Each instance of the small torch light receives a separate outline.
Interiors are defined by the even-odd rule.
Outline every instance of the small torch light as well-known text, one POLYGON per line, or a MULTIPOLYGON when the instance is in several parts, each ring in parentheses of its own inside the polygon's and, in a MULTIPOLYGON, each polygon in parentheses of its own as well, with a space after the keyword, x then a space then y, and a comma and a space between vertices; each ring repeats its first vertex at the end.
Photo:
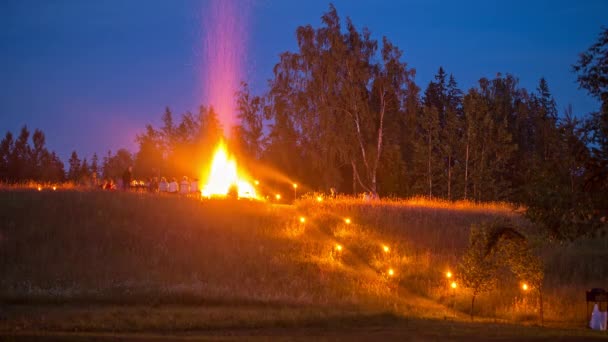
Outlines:
POLYGON ((523 283, 521 287, 523 291, 528 291, 529 289, 529 287, 527 283, 523 283))
POLYGON ((341 252, 343 248, 340 244, 336 244, 335 249, 337 250, 335 251, 341 252))
POLYGON ((317 196, 316 198, 317 202, 322 202, 323 201, 323 197, 321 196, 317 196))
POLYGON ((276 194, 275 197, 275 198, 278 202, 281 198, 281 195, 280 194, 276 194))
POLYGON ((301 223, 305 223, 306 222, 306 218, 302 216, 299 218, 299 220, 301 223))
POLYGON ((393 276, 394 274, 394 270, 391 268, 389 268, 388 273, 389 276, 393 276))
POLYGON ((344 221, 346 224, 351 224, 351 219, 349 218, 345 218, 344 221))
POLYGON ((451 271, 447 271, 446 274, 446 278, 450 279, 452 276, 452 275, 451 271))
POLYGON ((453 282, 450 284, 451 288, 455 290, 457 287, 457 283, 455 282, 453 282))
POLYGON ((387 245, 383 245, 383 250, 386 254, 387 253, 391 250, 390 249, 387 245))

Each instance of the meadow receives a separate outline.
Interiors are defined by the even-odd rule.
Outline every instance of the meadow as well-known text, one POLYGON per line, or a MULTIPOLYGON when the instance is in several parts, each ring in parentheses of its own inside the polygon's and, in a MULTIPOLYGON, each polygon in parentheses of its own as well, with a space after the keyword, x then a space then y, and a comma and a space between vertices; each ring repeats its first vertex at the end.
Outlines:
MULTIPOLYGON (((427 320, 463 324, 469 320, 470 295, 465 288, 450 289, 444 272, 454 270, 467 245, 471 225, 496 220, 509 220, 531 238, 541 241, 545 270, 545 324, 583 335, 586 317, 584 291, 591 287, 606 287, 608 266, 604 261, 608 255, 608 237, 598 237, 564 245, 549 241, 522 217, 520 211, 505 203, 476 204, 429 201, 425 199, 365 201, 352 198, 325 199, 319 202, 313 197, 290 205, 241 200, 208 200, 137 193, 91 191, 18 189, 0 192, 0 299, 5 306, 0 311, 0 331, 179 332, 200 330, 272 327, 277 328, 326 325, 353 327, 361 320, 397 322, 415 320, 422 326, 428 325, 427 320)), ((487 325, 462 326, 462 331, 490 331, 490 323, 507 323, 511 326, 538 325, 537 298, 531 293, 522 293, 516 281, 507 275, 498 288, 480 297, 476 306, 477 321, 487 325)), ((539 328, 530 328, 535 337, 539 328)), ((460 331, 452 325, 449 331, 460 331)))

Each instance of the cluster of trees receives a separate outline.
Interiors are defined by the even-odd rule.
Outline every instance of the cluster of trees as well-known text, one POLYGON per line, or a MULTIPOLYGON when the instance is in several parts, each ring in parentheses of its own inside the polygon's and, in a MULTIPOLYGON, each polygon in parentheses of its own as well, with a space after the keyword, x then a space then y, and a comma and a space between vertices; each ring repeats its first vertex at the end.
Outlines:
POLYGON ((270 80, 268 93, 253 97, 245 86, 238 94, 242 124, 236 131, 241 133, 236 137, 262 161, 317 189, 324 190, 334 187, 347 194, 366 191, 376 194, 401 196, 422 195, 448 199, 524 201, 531 193, 530 184, 536 181, 547 181, 571 191, 580 186, 585 170, 584 160, 589 154, 584 122, 578 120, 569 107, 560 117, 546 79, 540 79, 537 89, 530 91, 520 87, 515 76, 498 74, 494 79, 481 78, 477 86, 464 92, 459 88, 455 77, 441 68, 423 92, 414 82, 414 72, 403 60, 403 53, 385 37, 379 42, 373 39, 367 29, 357 30, 349 19, 344 30, 334 6, 322 17, 323 26, 317 29, 307 26, 297 28, 298 52, 283 52, 270 80), (264 120, 270 123, 267 133, 258 126, 264 120))
POLYGON ((93 154, 90 164, 85 157, 82 161, 76 151, 72 151, 68 164, 67 173, 64 164, 55 152, 47 150, 45 134, 37 128, 32 135, 25 125, 15 140, 13 133, 8 131, 5 136, 0 142, 0 182, 11 184, 25 183, 30 181, 46 183, 56 183, 70 181, 76 184, 92 184, 102 178, 118 178, 128 166, 133 165, 133 160, 130 152, 124 149, 119 150, 113 155, 109 150, 100 167, 97 154, 93 154))
POLYGON ((156 128, 147 124, 145 132, 136 137, 139 149, 134 158, 134 173, 139 177, 167 176, 172 177, 187 176, 197 178, 208 162, 216 145, 223 136, 223 129, 217 114, 212 107, 201 106, 196 115, 190 112, 183 114, 178 122, 168 107, 162 116, 162 127, 156 128))
POLYGON ((86 157, 81 160, 76 151, 72 152, 68 162, 69 167, 66 176, 66 180, 70 181, 76 184, 92 186, 101 184, 102 179, 107 180, 111 179, 115 180, 119 178, 127 168, 133 165, 133 158, 131 153, 125 149, 118 149, 114 155, 110 150, 104 157, 101 165, 99 165, 99 159, 96 153, 94 153, 89 164, 86 157))
POLYGON ((64 177, 64 165, 58 156, 53 152, 49 152, 45 145, 46 141, 44 133, 37 128, 32 135, 30 144, 30 131, 24 125, 16 139, 10 131, 6 133, 5 137, 0 142, 0 181, 11 183, 15 183, 28 181, 55 182, 63 181, 64 177))

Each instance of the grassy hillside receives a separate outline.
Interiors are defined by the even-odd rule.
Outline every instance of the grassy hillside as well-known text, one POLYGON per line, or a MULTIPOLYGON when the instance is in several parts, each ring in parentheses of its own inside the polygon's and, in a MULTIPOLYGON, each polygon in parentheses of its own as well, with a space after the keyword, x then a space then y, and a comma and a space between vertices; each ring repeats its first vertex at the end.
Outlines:
MULTIPOLYGON (((132 193, 68 191, 0 191, 0 297, 6 304, 79 303, 150 305, 171 304, 256 305, 316 308, 310 311, 339 310, 345 312, 392 312, 399 315, 438 318, 455 314, 448 308, 455 299, 457 316, 467 312, 469 299, 466 289, 448 292, 444 272, 455 267, 468 242, 470 224, 501 218, 513 220, 534 237, 534 231, 507 205, 452 204, 419 200, 368 202, 349 199, 319 202, 305 199, 292 206, 243 201, 206 200, 132 193)), ((585 315, 584 290, 589 286, 605 285, 607 267, 596 258, 606 259, 607 239, 595 239, 568 246, 546 245, 547 282, 546 319, 582 324, 585 315)), ((535 320, 534 299, 521 294, 514 283, 508 283, 479 299, 479 313, 491 319, 535 320)))

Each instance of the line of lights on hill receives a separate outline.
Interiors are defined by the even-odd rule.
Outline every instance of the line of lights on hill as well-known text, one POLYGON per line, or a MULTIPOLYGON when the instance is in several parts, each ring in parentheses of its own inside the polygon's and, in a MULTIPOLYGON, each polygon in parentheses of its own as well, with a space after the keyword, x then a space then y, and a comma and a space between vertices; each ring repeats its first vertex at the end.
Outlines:
MULTIPOLYGON (((338 253, 339 253, 343 252, 344 248, 341 244, 337 243, 334 246, 333 250, 338 253)), ((390 277, 396 276, 395 275, 395 270, 391 267, 389 267, 386 272, 386 274, 390 277)), ((385 253, 389 253, 390 252, 390 248, 387 244, 382 244, 381 246, 381 250, 385 253)), ((347 217, 343 219, 343 220, 345 224, 349 225, 352 223, 352 219, 349 217, 347 217)), ((301 224, 302 222, 302 224, 306 222, 306 218, 304 216, 300 216, 298 219, 301 224)))
MULTIPOLYGON (((455 290, 458 286, 458 285, 455 280, 454 282, 452 279, 453 277, 453 273, 452 272, 448 270, 445 274, 451 288, 455 290)), ((525 282, 521 283, 521 289, 525 292, 529 291, 530 290, 530 286, 525 282)))

